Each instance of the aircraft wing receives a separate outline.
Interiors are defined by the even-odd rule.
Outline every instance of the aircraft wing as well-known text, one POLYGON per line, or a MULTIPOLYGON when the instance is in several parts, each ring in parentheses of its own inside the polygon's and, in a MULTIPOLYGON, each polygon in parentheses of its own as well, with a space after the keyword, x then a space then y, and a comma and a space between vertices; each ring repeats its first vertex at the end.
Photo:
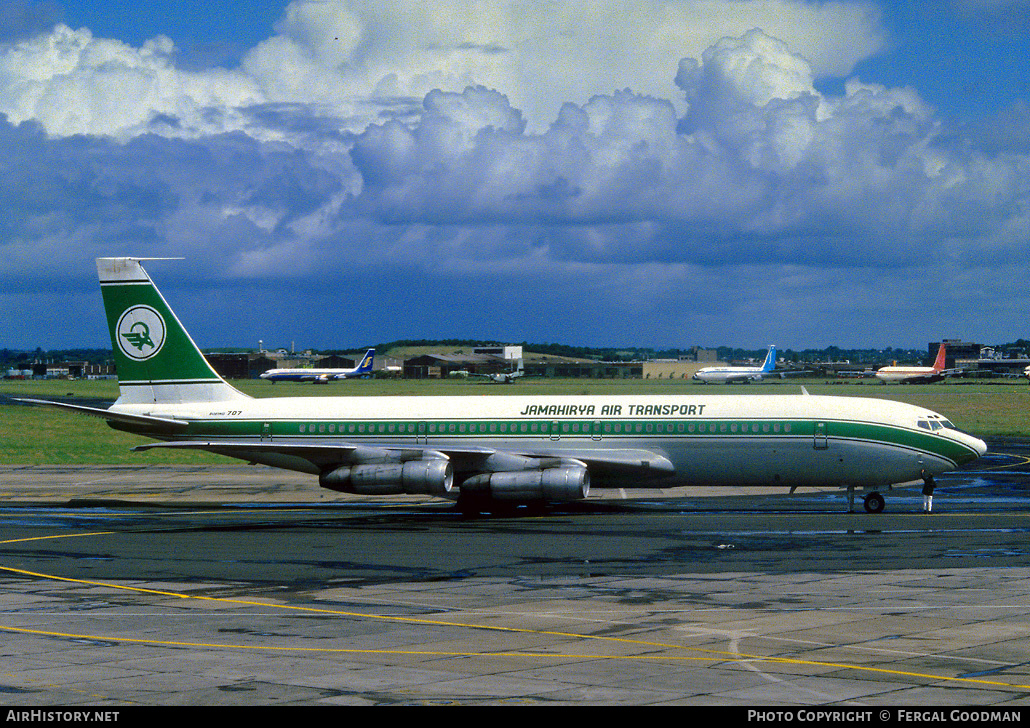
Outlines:
POLYGON ((950 370, 943 370, 939 372, 923 375, 910 376, 901 381, 904 383, 935 383, 941 381, 964 370, 961 369, 952 369, 950 370))
POLYGON ((361 445, 344 441, 315 443, 299 440, 254 441, 240 440, 190 441, 150 442, 134 447, 134 451, 169 448, 201 450, 257 462, 286 459, 305 462, 310 466, 297 469, 314 472, 342 464, 375 463, 397 463, 411 460, 445 458, 452 461, 457 472, 477 472, 507 469, 495 463, 506 458, 539 460, 538 467, 550 467, 563 460, 578 460, 588 467, 592 475, 607 477, 661 478, 675 473, 674 465, 665 455, 642 449, 541 448, 537 449, 501 450, 494 448, 470 446, 449 446, 445 443, 422 447, 403 444, 361 445))
POLYGON ((770 376, 775 375, 782 379, 791 376, 807 374, 812 374, 811 370, 805 370, 785 369, 783 370, 775 370, 767 374, 770 376))
POLYGON ((745 373, 738 374, 733 374, 727 375, 723 382, 728 384, 735 383, 745 383, 753 381, 759 381, 763 378, 763 374, 745 373))

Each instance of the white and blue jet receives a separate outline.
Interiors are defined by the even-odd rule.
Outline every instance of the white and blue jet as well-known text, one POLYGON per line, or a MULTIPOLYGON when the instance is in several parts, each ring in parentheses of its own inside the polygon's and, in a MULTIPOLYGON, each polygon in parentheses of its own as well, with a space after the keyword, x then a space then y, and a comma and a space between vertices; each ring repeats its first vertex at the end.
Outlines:
POLYGON ((371 376, 375 352, 375 348, 369 348, 357 366, 353 368, 292 368, 267 370, 261 374, 260 378, 273 382, 282 381, 325 383, 336 380, 364 377, 371 376))
POLYGON ((701 369, 693 375, 692 379, 705 383, 747 383, 761 380, 774 374, 776 358, 776 349, 774 345, 770 345, 765 360, 761 366, 745 367, 706 367, 701 369))

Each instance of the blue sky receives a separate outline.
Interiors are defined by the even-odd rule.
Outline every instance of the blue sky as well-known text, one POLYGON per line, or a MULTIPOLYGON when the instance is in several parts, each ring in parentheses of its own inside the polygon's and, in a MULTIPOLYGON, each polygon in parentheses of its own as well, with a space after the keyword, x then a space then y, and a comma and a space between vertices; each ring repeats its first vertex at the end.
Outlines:
POLYGON ((512 4, 446 0, 427 6, 395 0, 93 4, 9 0, 0 4, 0 243, 6 265, 0 271, 0 346, 22 348, 108 345, 92 259, 110 254, 186 258, 149 266, 153 276, 201 346, 357 347, 398 338, 464 338, 643 346, 918 346, 947 337, 994 343, 1025 337, 1030 187, 1029 0, 951 0, 939 3, 807 2, 800 0, 650 0, 617 6, 595 0, 512 4))

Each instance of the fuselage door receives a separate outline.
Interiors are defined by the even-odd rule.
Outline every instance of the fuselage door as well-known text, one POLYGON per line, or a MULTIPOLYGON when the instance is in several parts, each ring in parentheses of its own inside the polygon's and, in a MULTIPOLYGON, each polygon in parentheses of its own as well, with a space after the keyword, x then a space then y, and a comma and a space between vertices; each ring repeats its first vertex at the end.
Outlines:
POLYGON ((596 420, 591 423, 591 438, 596 441, 602 440, 602 424, 600 420, 596 420))
POLYGON ((559 421, 555 420, 550 423, 550 440, 560 440, 560 425, 559 421))
POLYGON ((425 421, 421 421, 417 423, 416 430, 416 444, 427 444, 427 426, 425 421))
POLYGON ((814 448, 818 450, 828 449, 827 427, 825 422, 816 422, 814 429, 814 448))
POLYGON ((262 424, 261 433, 261 442, 269 442, 272 440, 271 425, 268 421, 262 424))

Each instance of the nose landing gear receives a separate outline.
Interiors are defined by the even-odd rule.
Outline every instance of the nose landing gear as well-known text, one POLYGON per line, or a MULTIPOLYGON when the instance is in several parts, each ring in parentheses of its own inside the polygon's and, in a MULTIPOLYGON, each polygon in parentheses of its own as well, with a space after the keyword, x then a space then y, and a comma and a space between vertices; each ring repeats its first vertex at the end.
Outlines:
MULTIPOLYGON (((871 513, 878 513, 882 512, 885 506, 885 499, 879 492, 874 491, 863 497, 863 505, 866 512, 871 513)), ((847 492, 848 502, 848 512, 853 514, 854 510, 855 491, 854 487, 849 487, 847 492)))
POLYGON ((885 499, 880 493, 875 491, 864 497, 864 509, 869 513, 878 513, 882 512, 885 506, 885 499))

